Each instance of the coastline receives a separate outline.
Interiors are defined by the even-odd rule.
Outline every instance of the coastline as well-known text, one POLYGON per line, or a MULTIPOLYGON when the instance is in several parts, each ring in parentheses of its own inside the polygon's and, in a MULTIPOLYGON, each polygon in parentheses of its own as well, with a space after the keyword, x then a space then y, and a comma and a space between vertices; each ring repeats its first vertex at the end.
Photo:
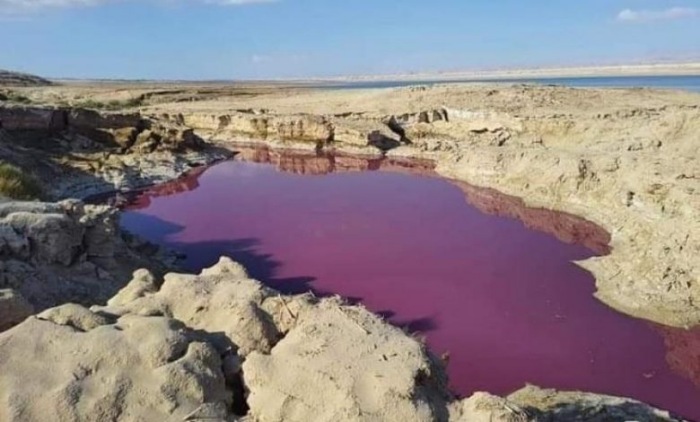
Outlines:
POLYGON ((415 81, 475 81, 488 81, 547 78, 595 78, 599 77, 684 76, 700 76, 700 61, 691 63, 602 66, 532 68, 434 72, 426 72, 368 75, 358 75, 296 79, 288 79, 287 82, 339 82, 343 83, 362 82, 415 81))

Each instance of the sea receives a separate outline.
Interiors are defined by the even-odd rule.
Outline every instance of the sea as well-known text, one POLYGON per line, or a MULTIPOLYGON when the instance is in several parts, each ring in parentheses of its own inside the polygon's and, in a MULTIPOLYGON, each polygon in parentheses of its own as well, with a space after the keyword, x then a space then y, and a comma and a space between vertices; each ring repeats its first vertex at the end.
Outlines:
POLYGON ((388 81, 368 81, 326 84, 322 85, 323 88, 332 89, 357 89, 392 88, 408 86, 463 83, 500 83, 549 85, 575 87, 618 88, 651 88, 700 92, 700 75, 694 75, 686 76, 675 75, 671 76, 633 76, 595 77, 527 78, 499 79, 492 79, 434 80, 388 81))

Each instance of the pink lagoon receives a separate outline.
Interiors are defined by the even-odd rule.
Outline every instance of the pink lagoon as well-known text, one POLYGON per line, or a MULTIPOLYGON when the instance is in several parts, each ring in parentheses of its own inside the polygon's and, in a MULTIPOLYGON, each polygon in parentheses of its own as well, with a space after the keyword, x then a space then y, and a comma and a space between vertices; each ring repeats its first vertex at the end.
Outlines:
POLYGON ((298 154, 282 154, 253 149, 242 151, 238 159, 195 171, 181 180, 145 191, 137 196, 124 213, 121 223, 126 229, 185 254, 184 268, 195 272, 214 263, 224 254, 247 266, 251 276, 285 293, 314 292, 319 295, 341 295, 385 316, 392 323, 424 336, 433 354, 447 358, 452 390, 463 397, 480 390, 505 395, 529 383, 559 389, 592 391, 635 398, 672 411, 686 418, 700 420, 700 356, 700 332, 661 327, 622 315, 594 299, 594 277, 573 262, 608 253, 609 236, 603 229, 575 216, 525 207, 520 200, 489 190, 441 179, 433 175, 429 164, 298 154))

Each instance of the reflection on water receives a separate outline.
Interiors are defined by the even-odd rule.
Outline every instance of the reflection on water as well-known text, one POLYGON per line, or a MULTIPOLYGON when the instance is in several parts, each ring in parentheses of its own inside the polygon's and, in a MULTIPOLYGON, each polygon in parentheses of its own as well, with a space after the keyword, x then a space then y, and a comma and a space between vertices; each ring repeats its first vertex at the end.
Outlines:
POLYGON ((450 353, 449 373, 453 389, 463 395, 482 390, 505 395, 528 382, 557 388, 593 391, 632 397, 700 420, 699 391, 690 380, 698 380, 695 333, 656 327, 618 314, 594 299, 594 281, 590 274, 570 262, 608 252, 609 235, 599 227, 573 215, 526 207, 521 200, 489 190, 437 178, 430 162, 322 155, 249 148, 241 150, 236 162, 226 162, 140 194, 122 219, 126 228, 186 253, 188 269, 195 271, 215 262, 224 253, 243 263, 254 277, 282 291, 296 293, 311 289, 320 294, 339 294, 359 301, 398 325, 423 333, 435 354, 450 353))
POLYGON ((678 374, 692 381, 696 386, 700 387, 700 327, 688 330, 659 326, 655 328, 660 332, 664 339, 667 350, 666 359, 670 367, 678 374))

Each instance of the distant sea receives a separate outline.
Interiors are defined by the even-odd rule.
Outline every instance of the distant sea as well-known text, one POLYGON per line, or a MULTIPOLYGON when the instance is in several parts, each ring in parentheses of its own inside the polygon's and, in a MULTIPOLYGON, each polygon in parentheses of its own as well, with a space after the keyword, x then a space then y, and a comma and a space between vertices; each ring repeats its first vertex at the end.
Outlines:
POLYGON ((618 76, 616 77, 582 77, 560 78, 528 78, 506 79, 482 79, 446 80, 398 81, 375 81, 361 82, 335 83, 321 86, 324 88, 331 89, 357 89, 390 88, 419 85, 449 84, 456 83, 499 83, 557 85, 561 86, 578 87, 632 88, 651 88, 680 90, 700 92, 700 76, 618 76))

